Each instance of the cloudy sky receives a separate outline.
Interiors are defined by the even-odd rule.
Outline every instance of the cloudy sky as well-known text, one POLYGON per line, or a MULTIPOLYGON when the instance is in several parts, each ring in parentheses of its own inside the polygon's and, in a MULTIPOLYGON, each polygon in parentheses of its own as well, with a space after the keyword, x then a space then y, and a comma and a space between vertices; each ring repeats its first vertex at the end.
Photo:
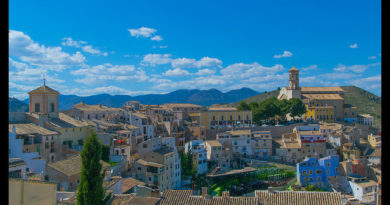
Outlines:
POLYGON ((83 96, 105 93, 113 94, 137 95, 153 93, 165 93, 179 89, 206 89, 215 88, 224 92, 244 87, 248 87, 259 92, 274 90, 278 87, 288 86, 288 71, 294 64, 300 71, 300 86, 332 86, 355 85, 381 96, 381 12, 380 1, 335 1, 331 0, 313 1, 269 1, 265 2, 249 1, 111 1, 103 2, 70 0, 62 3, 56 1, 28 1, 14 0, 9 2, 9 95, 22 100, 28 97, 27 92, 41 85, 45 77, 46 84, 64 94, 72 94, 83 96))

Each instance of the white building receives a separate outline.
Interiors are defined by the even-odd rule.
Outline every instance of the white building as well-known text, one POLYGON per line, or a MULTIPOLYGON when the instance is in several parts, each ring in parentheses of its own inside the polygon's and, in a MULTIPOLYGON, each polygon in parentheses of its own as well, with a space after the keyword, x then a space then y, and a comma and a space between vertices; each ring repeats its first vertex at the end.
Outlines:
POLYGON ((32 152, 24 153, 22 149, 23 149, 23 139, 17 139, 16 136, 16 130, 14 126, 11 133, 10 131, 9 134, 9 158, 18 158, 22 159, 25 163, 25 172, 28 173, 41 173, 45 174, 46 161, 45 159, 41 159, 38 152, 32 152))
POLYGON ((185 144, 185 153, 188 153, 189 150, 187 149, 190 147, 192 153, 193 159, 193 164, 196 168, 197 166, 197 172, 198 174, 202 174, 206 173, 207 169, 207 151, 205 148, 205 146, 203 140, 193 140, 185 144))
POLYGON ((137 127, 138 127, 137 132, 137 136, 140 135, 142 135, 144 139, 142 140, 144 141, 154 138, 154 127, 150 121, 149 123, 148 117, 145 115, 141 113, 139 113, 129 112, 128 117, 128 123, 137 127))
POLYGON ((377 182, 368 179, 364 177, 361 178, 347 177, 348 181, 350 194, 351 194, 357 199, 361 202, 367 203, 371 202, 375 202, 377 183, 377 182))
POLYGON ((252 149, 251 138, 251 131, 249 130, 234 130, 226 132, 217 134, 217 140, 222 144, 227 144, 225 143, 231 144, 232 148, 233 155, 238 156, 248 157, 253 155, 252 149))
POLYGON ((358 115, 358 122, 359 124, 363 124, 372 126, 373 124, 373 117, 371 115, 367 114, 362 114, 358 115))

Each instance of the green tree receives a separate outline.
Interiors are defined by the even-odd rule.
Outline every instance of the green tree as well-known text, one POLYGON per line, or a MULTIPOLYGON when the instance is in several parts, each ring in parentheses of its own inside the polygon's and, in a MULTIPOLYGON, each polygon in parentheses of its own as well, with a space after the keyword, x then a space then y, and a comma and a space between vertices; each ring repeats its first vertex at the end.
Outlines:
POLYGON ((250 106, 244 101, 241 101, 238 107, 237 106, 237 110, 251 110, 250 106))
POLYGON ((108 145, 103 145, 102 148, 102 160, 106 162, 109 162, 110 154, 110 146, 108 145))
POLYGON ((290 112, 291 108, 289 101, 285 99, 281 100, 279 100, 278 104, 280 108, 280 113, 284 120, 286 120, 286 115, 290 112))
POLYGON ((306 109, 305 105, 300 99, 296 98, 292 98, 289 100, 290 108, 290 116, 294 118, 296 116, 300 116, 306 113, 306 109))
POLYGON ((85 141, 84 147, 81 153, 82 167, 80 177, 80 184, 78 185, 77 202, 78 205, 95 205, 106 204, 112 194, 105 196, 105 190, 103 186, 104 171, 102 174, 102 165, 100 162, 102 155, 102 146, 100 142, 99 142, 95 133, 93 133, 87 137, 85 141))

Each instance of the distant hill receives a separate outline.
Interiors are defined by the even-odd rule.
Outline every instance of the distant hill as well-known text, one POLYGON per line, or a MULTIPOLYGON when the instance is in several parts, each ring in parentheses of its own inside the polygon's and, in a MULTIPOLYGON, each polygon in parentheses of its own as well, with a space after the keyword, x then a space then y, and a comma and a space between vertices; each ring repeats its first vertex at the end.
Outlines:
MULTIPOLYGON (((81 101, 87 104, 101 104, 106 106, 115 107, 122 107, 126 101, 138 101, 143 104, 153 104, 176 103, 191 103, 200 105, 205 106, 209 106, 216 103, 228 103, 235 102, 241 99, 247 98, 259 94, 259 93, 251 89, 247 88, 240 88, 242 89, 232 90, 224 93, 216 89, 202 90, 195 89, 191 90, 186 89, 178 90, 165 94, 152 94, 136 96, 118 95, 114 95, 104 94, 82 97, 74 95, 59 95, 59 105, 60 109, 65 110, 70 109, 73 105, 78 103, 81 101)), ((30 99, 27 99, 23 102, 28 103, 30 99)))
MULTIPOLYGON (((358 114, 371 114, 374 118, 374 127, 381 129, 381 98, 365 90, 355 86, 341 86, 342 89, 344 89, 344 104, 350 104, 357 107, 358 114)), ((279 94, 279 90, 276 90, 260 94, 247 98, 242 99, 248 103, 253 102, 261 102, 266 99, 273 96, 277 97, 279 94)), ((232 103, 227 104, 226 106, 232 106, 237 107, 242 100, 232 103)))
POLYGON ((28 112, 29 108, 28 104, 26 104, 26 103, 15 98, 13 98, 9 97, 9 111, 12 112, 28 112))

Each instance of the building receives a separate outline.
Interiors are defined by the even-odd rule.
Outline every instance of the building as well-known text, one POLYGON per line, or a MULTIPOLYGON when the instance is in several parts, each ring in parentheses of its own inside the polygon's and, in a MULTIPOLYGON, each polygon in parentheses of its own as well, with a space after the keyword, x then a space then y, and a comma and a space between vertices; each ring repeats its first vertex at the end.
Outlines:
MULTIPOLYGON (((58 132, 49 130, 43 127, 36 125, 32 123, 13 123, 9 125, 9 133, 11 138, 15 137, 22 140, 22 152, 25 153, 34 153, 34 152, 38 153, 40 158, 46 160, 46 162, 53 162, 61 159, 61 144, 58 132)), ((17 143, 17 144, 12 144, 11 150, 17 151, 18 149, 13 146, 18 146, 19 142, 18 144, 13 138, 13 143, 17 143)))
POLYGON ((361 124, 372 126, 373 124, 373 117, 369 114, 359 114, 357 117, 357 121, 360 125, 361 124))
POLYGON ((357 107, 353 106, 349 104, 344 104, 344 121, 347 122, 357 122, 357 118, 358 114, 357 113, 357 107))
POLYGON ((203 106, 193 104, 185 103, 165 103, 167 104, 163 104, 162 106, 165 110, 178 111, 185 113, 200 112, 203 108, 203 106))
MULTIPOLYGON (((16 127, 12 125, 12 131, 9 131, 9 138, 8 143, 9 141, 9 159, 14 158, 21 159, 18 161, 23 160, 24 165, 18 168, 22 168, 25 169, 21 171, 21 175, 22 177, 23 173, 30 174, 34 174, 41 173, 45 174, 46 160, 47 159, 42 158, 40 153, 33 150, 25 150, 28 148, 24 148, 24 139, 17 139, 16 136, 16 127)), ((23 164, 21 163, 16 163, 19 164, 23 164)))
POLYGON ((205 148, 203 140, 193 140, 185 144, 185 153, 188 153, 189 149, 187 148, 190 148, 192 153, 193 167, 195 167, 197 171, 198 174, 204 174, 207 170, 207 151, 205 148))
POLYGON ((318 159, 324 157, 326 154, 326 139, 324 134, 322 133, 314 126, 311 129, 309 125, 303 129, 303 127, 296 127, 293 133, 289 133, 283 134, 281 140, 275 140, 276 144, 280 147, 275 149, 276 155, 276 159, 286 162, 292 163, 294 164, 301 161, 307 157, 310 158, 314 157, 318 159), (308 130, 313 129, 312 132, 308 130), (297 131, 302 130, 304 131, 297 131), (313 130, 316 129, 316 131, 313 130))
POLYGON ((9 158, 9 177, 12 178, 27 179, 26 170, 26 164, 23 159, 19 158, 9 158))
MULTIPOLYGON (((57 184, 57 190, 62 191, 73 191, 77 190, 77 187, 80 182, 80 176, 82 164, 82 160, 80 155, 76 155, 67 159, 58 161, 57 162, 48 164, 46 169, 46 173, 45 180, 52 182, 57 184)), ((106 170, 110 171, 110 165, 103 161, 99 161, 102 165, 102 174, 106 170)))
POLYGON ((307 158, 302 162, 298 163, 296 166, 297 174, 297 178, 298 184, 304 186, 311 185, 315 185, 319 187, 326 187, 331 177, 335 177, 338 175, 338 171, 339 161, 338 156, 329 156, 324 158, 319 159, 313 158, 307 158))
POLYGON ((286 99, 297 98, 302 100, 305 104, 307 108, 307 113, 303 116, 307 120, 316 120, 327 121, 332 122, 333 120, 344 121, 344 120, 351 121, 356 114, 355 108, 348 105, 344 109, 344 90, 340 87, 299 87, 299 70, 293 66, 289 71, 289 86, 281 88, 278 98, 279 100, 286 99))
POLYGON ((181 168, 179 156, 176 147, 163 143, 161 138, 156 138, 144 142, 140 144, 138 149, 139 159, 135 163, 135 178, 147 184, 153 184, 158 186, 159 190, 173 189, 177 189, 181 187, 181 168))
POLYGON ((40 204, 55 205, 57 204, 56 197, 56 184, 54 183, 37 181, 35 180, 29 180, 17 179, 9 178, 9 187, 8 194, 9 192, 8 200, 8 204, 17 205, 25 205, 29 204, 34 205, 40 204))
POLYGON ((354 198, 364 203, 372 203, 376 201, 377 182, 370 180, 365 177, 355 177, 347 176, 347 178, 349 186, 349 193, 354 196, 354 198))
POLYGON ((372 148, 380 148, 381 146, 381 136, 379 135, 375 135, 371 134, 369 135, 368 136, 368 141, 372 148))
POLYGON ((141 109, 141 105, 140 102, 136 101, 127 101, 124 106, 128 106, 134 109, 135 110, 139 110, 141 109))
POLYGON ((253 155, 252 146, 252 135, 251 130, 231 130, 233 131, 229 131, 217 134, 216 139, 222 144, 229 144, 232 148, 232 150, 233 156, 238 157, 249 157, 253 155))
POLYGON ((216 110, 211 110, 207 111, 199 112, 199 124, 206 127, 206 129, 230 128, 247 128, 251 127, 253 122, 252 115, 252 111, 248 110, 249 111, 226 110, 222 110, 218 109, 216 110))
POLYGON ((126 110, 124 110, 120 108, 111 108, 100 104, 96 105, 89 105, 82 102, 79 103, 74 105, 71 109, 64 111, 66 114, 78 120, 92 120, 96 119, 97 120, 101 120, 111 115, 120 114, 124 120, 125 111, 126 110))
POLYGON ((206 141, 205 142, 205 147, 207 151, 207 156, 208 164, 209 162, 211 168, 216 167, 220 167, 222 171, 223 170, 228 170, 234 167, 233 160, 232 146, 231 143, 224 142, 222 145, 219 141, 215 140, 208 140, 206 141))
POLYGON ((267 160, 271 158, 272 154, 272 136, 271 131, 252 131, 252 136, 251 141, 252 147, 253 157, 257 159, 267 160))

